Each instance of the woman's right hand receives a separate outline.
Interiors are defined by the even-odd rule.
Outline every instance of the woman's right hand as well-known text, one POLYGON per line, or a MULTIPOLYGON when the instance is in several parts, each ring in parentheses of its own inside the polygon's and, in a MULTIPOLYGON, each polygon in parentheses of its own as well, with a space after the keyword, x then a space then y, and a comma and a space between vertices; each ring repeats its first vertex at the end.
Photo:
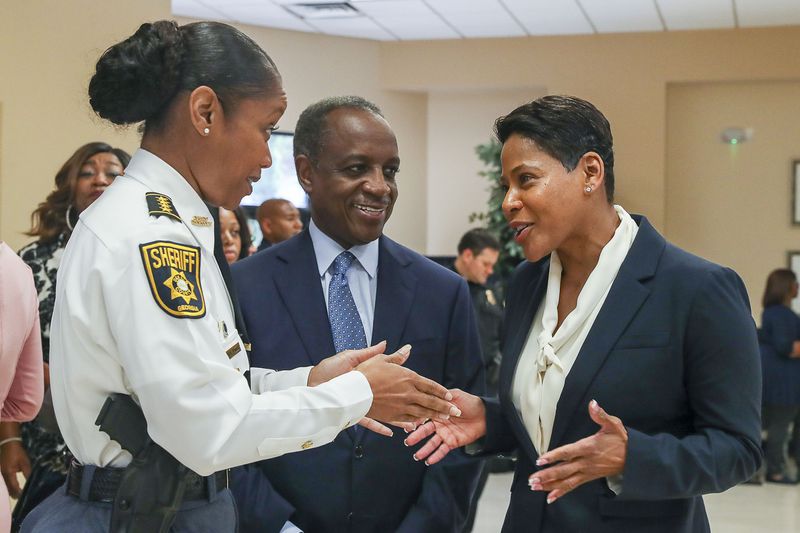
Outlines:
POLYGON ((413 446, 430 436, 429 440, 414 455, 415 461, 424 460, 426 465, 431 465, 440 461, 452 450, 472 443, 486 434, 486 413, 483 401, 478 397, 458 389, 452 389, 453 402, 461 411, 461 417, 451 417, 447 420, 437 419, 431 419, 414 430, 403 442, 408 446, 413 446))
POLYGON ((13 441, 5 444, 0 448, 0 470, 11 498, 18 499, 21 494, 21 490, 16 473, 21 472, 26 480, 30 477, 31 467, 29 458, 21 442, 17 441, 13 441))

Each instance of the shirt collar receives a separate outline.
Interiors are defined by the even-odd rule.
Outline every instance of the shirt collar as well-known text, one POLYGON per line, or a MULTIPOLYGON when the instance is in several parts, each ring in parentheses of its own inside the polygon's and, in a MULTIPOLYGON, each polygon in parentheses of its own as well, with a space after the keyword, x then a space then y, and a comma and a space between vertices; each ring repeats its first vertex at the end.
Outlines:
POLYGON ((208 222, 212 221, 210 211, 199 195, 180 173, 156 155, 140 147, 133 155, 124 172, 125 176, 135 179, 146 186, 148 190, 168 196, 172 201, 185 226, 189 229, 202 245, 213 250, 214 240, 214 224, 204 225, 196 225, 191 223, 195 216, 208 222))
MULTIPOLYGON (((337 256, 346 250, 334 240, 319 229, 312 218, 309 227, 309 231, 318 265, 318 268, 320 277, 324 276, 337 256)), ((348 249, 356 258, 371 279, 375 277, 377 272, 379 253, 379 238, 366 244, 354 246, 348 249)))

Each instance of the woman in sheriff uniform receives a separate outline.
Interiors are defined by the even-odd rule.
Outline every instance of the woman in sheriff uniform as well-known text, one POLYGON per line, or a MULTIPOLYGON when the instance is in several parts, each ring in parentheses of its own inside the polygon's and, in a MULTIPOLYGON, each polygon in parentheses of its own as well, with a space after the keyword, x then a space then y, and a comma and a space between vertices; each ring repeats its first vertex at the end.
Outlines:
MULTIPOLYGON (((108 49, 99 60, 88 90, 92 107, 102 117, 117 125, 144 123, 141 145, 127 168, 99 200, 81 214, 61 263, 51 335, 51 386, 57 418, 65 440, 75 457, 65 488, 57 491, 30 514, 21 531, 109 531, 113 513, 137 503, 116 499, 121 477, 127 483, 132 454, 94 424, 107 398, 114 393, 129 394, 141 408, 150 439, 190 470, 180 509, 162 531, 233 532, 236 528, 235 512, 224 472, 227 468, 329 443, 340 430, 359 422, 379 432, 389 431, 375 420, 398 423, 457 413, 445 388, 402 367, 409 348, 392 355, 381 355, 383 345, 330 357, 315 367, 282 372, 248 368, 246 347, 236 327, 235 307, 225 282, 227 264, 214 261, 215 227, 207 204, 234 209, 271 161, 267 142, 287 106, 276 65, 256 43, 233 27, 221 23, 201 22, 178 26, 171 21, 143 24, 134 35, 108 49)), ((148 495, 147 479, 141 479, 138 495, 148 495)), ((135 521, 125 531, 143 530, 135 521)))

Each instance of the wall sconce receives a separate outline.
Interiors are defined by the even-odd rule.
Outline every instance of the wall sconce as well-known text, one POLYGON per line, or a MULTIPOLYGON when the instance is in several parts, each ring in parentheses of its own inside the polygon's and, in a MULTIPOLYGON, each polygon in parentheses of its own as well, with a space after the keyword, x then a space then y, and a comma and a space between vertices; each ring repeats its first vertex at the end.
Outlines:
POLYGON ((739 144, 751 140, 754 132, 753 128, 728 127, 721 131, 720 137, 721 141, 726 144, 733 145, 739 144))

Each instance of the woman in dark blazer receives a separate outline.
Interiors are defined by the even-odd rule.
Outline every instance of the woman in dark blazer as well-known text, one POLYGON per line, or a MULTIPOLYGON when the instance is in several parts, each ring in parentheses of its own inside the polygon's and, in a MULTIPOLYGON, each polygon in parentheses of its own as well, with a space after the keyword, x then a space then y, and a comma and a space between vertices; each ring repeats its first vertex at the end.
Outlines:
POLYGON ((666 242, 643 216, 631 216, 614 203, 613 147, 609 122, 592 104, 574 97, 547 96, 520 107, 496 121, 496 132, 502 145, 502 181, 508 188, 502 208, 528 260, 517 269, 509 290, 499 402, 455 391, 462 417, 427 422, 406 439, 409 446, 431 437, 414 455, 434 464, 453 448, 470 444, 467 451, 502 452, 520 450, 503 532, 589 532, 696 533, 710 530, 701 495, 725 490, 750 477, 759 466, 761 380, 756 332, 743 283, 735 272, 692 255, 666 242))
POLYGON ((770 482, 792 484, 796 482, 785 472, 784 448, 787 442, 790 425, 794 422, 794 433, 790 448, 790 455, 800 462, 800 318, 789 306, 798 293, 797 277, 790 269, 776 269, 768 276, 763 301, 762 327, 759 333, 759 343, 762 359, 763 383, 763 403, 768 435, 765 450, 767 470, 766 480, 770 482))

